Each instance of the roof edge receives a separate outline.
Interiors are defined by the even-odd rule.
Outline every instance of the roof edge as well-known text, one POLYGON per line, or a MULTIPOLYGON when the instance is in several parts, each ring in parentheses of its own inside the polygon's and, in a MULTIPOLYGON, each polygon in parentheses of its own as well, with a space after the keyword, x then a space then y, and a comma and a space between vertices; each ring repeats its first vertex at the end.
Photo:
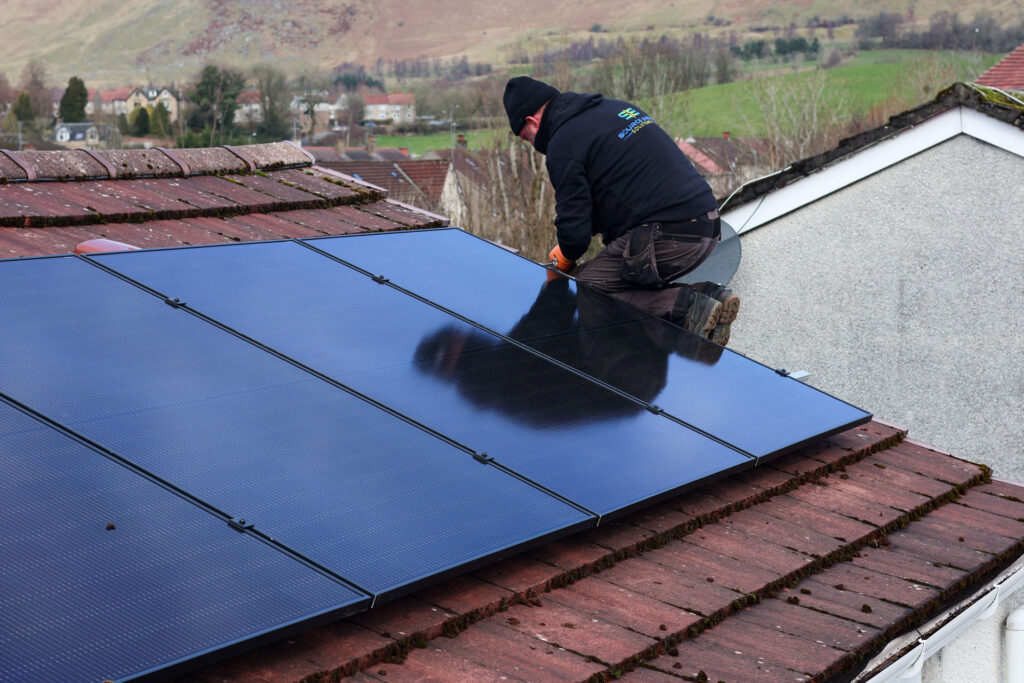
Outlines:
POLYGON ((937 94, 934 100, 892 116, 885 125, 843 139, 832 149, 794 162, 780 171, 748 183, 735 192, 722 203, 722 209, 729 203, 731 210, 759 199, 777 189, 788 185, 877 143, 891 138, 926 121, 958 107, 966 107, 992 118, 1024 130, 1024 104, 998 89, 963 83, 956 83, 937 94))

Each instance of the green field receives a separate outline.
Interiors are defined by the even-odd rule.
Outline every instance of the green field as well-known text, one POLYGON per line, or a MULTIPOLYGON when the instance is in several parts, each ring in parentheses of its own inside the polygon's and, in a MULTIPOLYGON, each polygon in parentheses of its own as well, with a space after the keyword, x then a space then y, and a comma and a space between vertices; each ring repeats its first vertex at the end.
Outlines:
MULTIPOLYGON (((822 105, 839 113, 840 120, 863 119, 876 107, 891 113, 923 103, 934 97, 938 91, 957 81, 970 81, 1000 59, 1003 55, 955 55, 950 53, 908 50, 864 50, 831 70, 817 71, 813 63, 805 64, 798 70, 786 64, 762 65, 757 70, 774 69, 774 75, 710 86, 668 96, 660 110, 651 101, 640 99, 638 104, 647 108, 670 133, 676 136, 717 136, 726 131, 738 136, 757 136, 765 134, 761 103, 768 88, 776 88, 784 99, 794 100, 813 97, 817 78, 824 78, 822 105)), ((412 154, 418 156, 430 150, 447 148, 453 143, 450 133, 446 131, 425 136, 377 136, 377 146, 409 147, 412 154)), ((503 127, 498 130, 478 130, 456 131, 465 133, 470 149, 486 148, 509 133, 503 127)))
MULTIPOLYGON (((427 135, 380 135, 375 138, 377 147, 408 147, 412 156, 419 156, 431 150, 440 149, 447 149, 452 146, 452 133, 446 132, 427 135)), ((470 149, 476 149, 492 147, 496 135, 500 138, 510 135, 509 128, 505 127, 499 130, 486 129, 476 130, 466 130, 456 129, 456 134, 463 133, 466 137, 467 143, 470 149)))
POLYGON ((764 135, 761 104, 767 87, 774 87, 788 98, 813 97, 815 78, 824 75, 823 104, 839 111, 843 120, 866 116, 871 110, 897 96, 897 106, 908 108, 925 102, 956 81, 972 80, 998 60, 1000 56, 973 57, 909 50, 874 50, 860 53, 844 65, 821 72, 810 69, 697 89, 674 96, 666 114, 666 125, 674 135, 717 136, 726 131, 736 135, 764 135))

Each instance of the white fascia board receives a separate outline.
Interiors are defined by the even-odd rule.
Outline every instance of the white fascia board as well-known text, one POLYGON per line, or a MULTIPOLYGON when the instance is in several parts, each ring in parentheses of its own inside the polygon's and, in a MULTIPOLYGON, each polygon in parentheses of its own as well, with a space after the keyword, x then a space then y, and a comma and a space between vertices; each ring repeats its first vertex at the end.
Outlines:
POLYGON ((722 218, 740 234, 752 230, 943 142, 961 134, 966 134, 1020 156, 1024 156, 1024 130, 964 107, 956 107, 923 122, 886 140, 854 153, 849 157, 817 171, 786 186, 723 213, 722 218))
POLYGON ((993 118, 972 109, 962 107, 962 125, 964 133, 1024 158, 1024 131, 1012 125, 993 118))

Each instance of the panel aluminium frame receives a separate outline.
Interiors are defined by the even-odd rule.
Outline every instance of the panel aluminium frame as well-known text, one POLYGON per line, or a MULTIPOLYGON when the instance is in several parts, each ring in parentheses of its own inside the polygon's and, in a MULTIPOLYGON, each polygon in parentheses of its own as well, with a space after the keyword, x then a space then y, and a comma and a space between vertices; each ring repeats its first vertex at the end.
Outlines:
MULTIPOLYGON (((529 349, 511 344, 393 287, 382 287, 362 273, 298 242, 268 242, 99 255, 91 258, 158 292, 163 297, 186 301, 190 309, 416 420, 575 503, 606 518, 655 501, 751 463, 750 458, 648 410, 641 403, 529 349)), ((554 282, 549 293, 558 296, 562 282, 554 282)))
POLYGON ((223 516, 148 477, 64 429, 0 396, 0 498, 5 516, 0 535, 0 682, 162 678, 316 625, 365 610, 371 598, 286 553, 249 531, 232 529, 223 516))
POLYGON ((162 300, 83 257, 66 256, 2 262, 0 272, 0 391, 212 506, 305 559, 381 599, 389 599, 515 551, 594 524, 596 519, 493 465, 476 462, 471 453, 351 391, 202 320, 178 302, 162 300))
POLYGON ((700 431, 760 459, 778 456, 805 444, 868 421, 870 414, 811 386, 805 385, 757 362, 684 331, 674 325, 564 277, 571 295, 578 299, 576 310, 569 313, 553 305, 546 316, 537 308, 541 301, 538 293, 553 276, 550 270, 458 229, 433 230, 306 239, 307 244, 505 338, 543 353, 592 376, 700 431), (636 364, 651 368, 649 381, 638 382, 634 373, 608 373, 569 350, 581 344, 608 348, 610 354, 630 354, 636 364), (661 369, 658 349, 666 338, 673 339, 679 352, 670 355, 667 368, 661 369), (630 340, 642 340, 630 349, 630 340))

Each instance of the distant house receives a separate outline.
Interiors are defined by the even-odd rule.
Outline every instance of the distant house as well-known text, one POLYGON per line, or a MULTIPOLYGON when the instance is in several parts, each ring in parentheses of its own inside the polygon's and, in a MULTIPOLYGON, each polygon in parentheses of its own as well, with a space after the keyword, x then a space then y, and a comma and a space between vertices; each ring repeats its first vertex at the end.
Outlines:
POLYGON ((411 93, 394 93, 381 95, 365 95, 364 100, 363 120, 374 122, 393 122, 397 124, 412 124, 415 120, 415 95, 411 93))
POLYGON ((710 184, 716 196, 725 196, 742 183, 765 174, 769 170, 770 160, 769 147, 771 142, 762 138, 734 138, 726 131, 721 137, 689 137, 685 139, 677 139, 677 144, 698 171, 710 184))
POLYGON ((53 136, 54 141, 69 147, 86 147, 95 146, 107 139, 109 131, 107 126, 101 126, 90 122, 73 123, 62 123, 55 128, 53 136))
POLYGON ((254 88, 250 88, 240 92, 236 99, 236 103, 238 106, 235 118, 237 122, 252 124, 260 123, 263 119, 261 100, 261 91, 254 88))
POLYGON ((93 110, 111 116, 115 116, 128 113, 128 97, 133 93, 133 88, 129 87, 122 87, 116 89, 97 91, 91 98, 94 104, 93 110))
POLYGON ((147 86, 132 89, 126 100, 126 113, 141 107, 154 107, 162 105, 168 110, 169 119, 172 123, 177 120, 181 104, 179 96, 170 88, 162 87, 147 86))
MULTIPOLYGON (((382 149, 370 155, 370 159, 358 160, 331 147, 306 147, 306 151, 313 154, 318 166, 343 173, 360 181, 384 188, 388 191, 389 198, 437 212, 443 212, 442 195, 448 180, 449 164, 444 160, 438 159, 426 160, 422 159, 412 160, 397 150, 382 149), (398 158, 392 157, 393 150, 398 158)), ((352 152, 357 155, 361 147, 352 152)))

